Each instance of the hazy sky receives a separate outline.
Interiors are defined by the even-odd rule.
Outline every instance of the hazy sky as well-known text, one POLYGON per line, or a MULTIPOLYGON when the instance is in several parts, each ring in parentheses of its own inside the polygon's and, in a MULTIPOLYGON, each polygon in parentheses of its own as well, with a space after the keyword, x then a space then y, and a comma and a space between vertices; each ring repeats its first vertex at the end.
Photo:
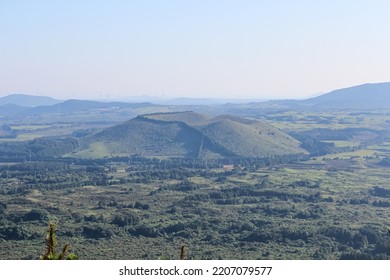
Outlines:
POLYGON ((197 97, 297 98, 344 87, 370 82, 390 81, 390 0, 328 0, 324 1, 306 0, 151 0, 90 0, 46 0, 0 0, 0 97, 12 93, 23 93, 61 98, 110 98, 145 95, 172 97, 180 96, 197 97))

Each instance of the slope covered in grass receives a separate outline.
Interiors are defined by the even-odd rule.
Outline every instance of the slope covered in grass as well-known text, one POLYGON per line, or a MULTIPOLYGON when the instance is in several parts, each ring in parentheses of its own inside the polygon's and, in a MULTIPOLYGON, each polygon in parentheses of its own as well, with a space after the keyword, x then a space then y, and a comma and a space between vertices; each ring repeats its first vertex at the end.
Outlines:
POLYGON ((192 112, 179 112, 139 116, 122 124, 111 127, 84 139, 81 150, 74 154, 83 157, 121 156, 134 155, 153 157, 175 157, 198 158, 233 157, 261 157, 275 155, 297 154, 306 152, 301 149, 298 141, 279 130, 263 122, 229 116, 220 116, 215 118, 192 112))

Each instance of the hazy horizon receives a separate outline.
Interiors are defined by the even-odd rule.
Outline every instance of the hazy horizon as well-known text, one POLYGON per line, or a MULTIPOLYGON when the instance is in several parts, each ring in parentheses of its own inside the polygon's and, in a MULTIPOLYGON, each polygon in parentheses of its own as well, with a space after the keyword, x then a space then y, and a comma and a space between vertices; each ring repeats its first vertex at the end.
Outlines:
POLYGON ((12 93, 0 94, 0 98, 17 95, 33 96, 40 97, 47 97, 63 101, 74 99, 77 100, 82 100, 107 101, 120 101, 127 102, 125 101, 148 100, 154 100, 163 102, 171 100, 202 100, 231 101, 260 101, 277 100, 294 99, 298 100, 316 97, 327 93, 321 93, 305 96, 307 97, 289 97, 285 98, 281 97, 271 97, 267 98, 261 97, 257 98, 245 97, 234 97, 230 96, 226 97, 220 96, 212 97, 182 96, 167 96, 139 95, 117 96, 85 96, 78 97, 76 96, 68 98, 69 97, 58 97, 54 95, 37 93, 13 92, 12 93))
POLYGON ((168 99, 181 97, 188 98, 257 99, 301 99, 355 85, 388 81, 390 70, 390 40, 386 32, 390 26, 390 20, 387 15, 390 5, 389 1, 354 1, 350 0, 318 2, 300 0, 296 1, 193 1, 157 1, 153 0, 137 1, 0 1, 0 86, 0 97, 17 93, 52 97, 58 99, 90 99, 111 100, 147 96, 168 99))

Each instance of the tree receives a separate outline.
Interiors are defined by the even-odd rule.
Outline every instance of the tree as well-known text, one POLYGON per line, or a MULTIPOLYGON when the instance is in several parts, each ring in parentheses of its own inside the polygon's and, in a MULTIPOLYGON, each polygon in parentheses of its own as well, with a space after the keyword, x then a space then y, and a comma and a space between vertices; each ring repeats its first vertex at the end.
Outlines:
POLYGON ((4 213, 6 208, 7 208, 7 205, 4 203, 0 202, 0 216, 4 213))
POLYGON ((47 231, 48 232, 46 238, 46 252, 41 256, 41 260, 77 260, 78 256, 73 253, 68 253, 69 247, 69 243, 66 243, 63 248, 61 252, 56 252, 57 241, 56 234, 56 228, 55 223, 51 222, 47 231))

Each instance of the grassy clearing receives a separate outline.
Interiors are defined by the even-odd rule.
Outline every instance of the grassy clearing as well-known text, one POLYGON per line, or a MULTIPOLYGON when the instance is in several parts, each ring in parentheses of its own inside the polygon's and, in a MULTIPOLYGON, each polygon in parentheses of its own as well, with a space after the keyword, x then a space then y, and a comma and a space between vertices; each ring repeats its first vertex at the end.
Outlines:
POLYGON ((13 142, 28 141, 33 140, 37 138, 43 137, 44 135, 45 134, 35 133, 21 133, 23 134, 18 134, 16 138, 8 138, 0 139, 0 142, 13 142))
POLYGON ((328 143, 333 143, 337 148, 340 147, 355 147, 359 146, 360 143, 359 142, 351 141, 337 141, 331 140, 333 141, 328 140, 330 141, 322 141, 328 143))
POLYGON ((375 128, 379 129, 386 128, 387 124, 390 120, 390 116, 386 115, 385 113, 381 114, 366 115, 362 114, 351 115, 351 112, 334 112, 330 114, 326 112, 320 113, 310 113, 289 111, 287 112, 270 115, 268 121, 278 128, 287 131, 294 131, 294 132, 314 129, 318 128, 329 129, 334 129, 334 130, 354 127, 355 128, 365 128, 370 129, 375 128))
POLYGON ((374 145, 369 147, 370 150, 374 150, 383 152, 388 153, 390 152, 390 142, 384 142, 383 144, 379 145, 374 145))
MULTIPOLYGON (((325 158, 330 159, 348 159, 356 157, 374 157, 378 155, 377 151, 369 149, 363 149, 361 150, 357 150, 357 151, 341 153, 326 155, 325 158)), ((319 156, 321 157, 315 157, 319 160, 320 160, 325 157, 323 156, 319 156)))
POLYGON ((30 131, 37 130, 46 129, 51 127, 51 125, 14 125, 16 126, 11 126, 12 129, 16 131, 23 130, 32 130, 30 131))
POLYGON ((93 158, 91 159, 97 158, 101 158, 106 157, 111 155, 111 151, 107 148, 107 146, 100 142, 95 142, 90 145, 89 149, 88 149, 73 153, 72 154, 71 156, 75 157, 88 158, 93 158))

